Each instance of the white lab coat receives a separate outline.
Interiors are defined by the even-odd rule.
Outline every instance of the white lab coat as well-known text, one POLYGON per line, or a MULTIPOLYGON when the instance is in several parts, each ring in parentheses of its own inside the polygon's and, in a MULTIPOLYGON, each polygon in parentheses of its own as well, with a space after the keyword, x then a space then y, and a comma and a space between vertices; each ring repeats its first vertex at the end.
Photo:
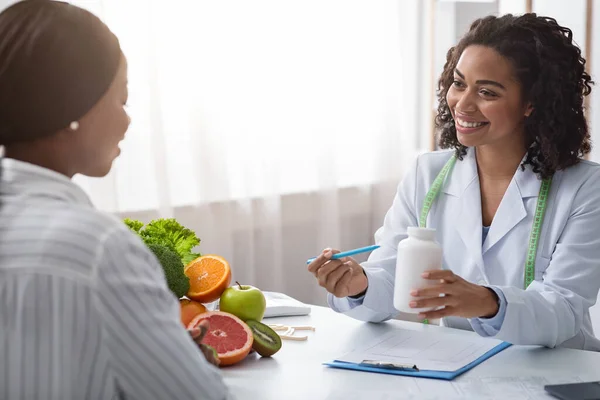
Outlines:
MULTIPOLYGON (((525 260, 533 218, 541 182, 529 167, 517 170, 500 204, 486 239, 482 246, 482 222, 480 189, 474 149, 470 149, 464 159, 458 160, 430 211, 426 226, 437 229, 436 238, 443 248, 443 267, 471 282, 500 289, 507 300, 505 317, 500 329, 493 337, 515 344, 555 347, 559 346, 600 351, 600 341, 595 338, 588 309, 595 304, 600 286, 600 165, 586 161, 555 174, 550 191, 535 264, 535 280, 527 289, 523 289, 525 260)), ((393 304, 394 276, 397 244, 406 237, 407 226, 416 226, 424 199, 433 181, 453 152, 441 151, 420 155, 400 184, 392 205, 386 215, 383 226, 375 233, 375 240, 381 247, 373 252, 364 265, 370 285, 361 305, 354 305, 346 298, 335 298, 330 294, 328 300, 333 309, 363 321, 380 322, 398 316, 393 304)), ((485 319, 443 318, 442 325, 464 329, 474 329, 482 334, 485 319)))

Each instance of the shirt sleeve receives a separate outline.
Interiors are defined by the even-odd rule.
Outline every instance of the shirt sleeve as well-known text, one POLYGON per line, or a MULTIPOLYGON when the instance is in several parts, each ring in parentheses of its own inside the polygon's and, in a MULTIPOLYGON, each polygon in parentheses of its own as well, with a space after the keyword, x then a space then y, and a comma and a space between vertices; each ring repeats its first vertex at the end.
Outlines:
POLYGON ((362 305, 365 296, 363 295, 357 298, 348 297, 344 298, 337 298, 330 293, 328 293, 327 299, 329 307, 334 311, 341 313, 347 312, 356 307, 362 305))
POLYGON ((494 336, 499 332, 502 326, 506 312, 507 301, 505 296, 501 289, 496 287, 491 286, 488 288, 495 292, 499 299, 499 309, 495 316, 491 318, 475 318, 470 320, 470 323, 474 331, 480 335, 485 337, 494 336))
POLYGON ((177 298, 168 289, 163 271, 157 259, 135 235, 120 229, 106 237, 97 268, 96 291, 97 308, 103 320, 103 342, 111 358, 110 364, 114 371, 118 387, 128 399, 186 399, 199 398, 214 400, 232 399, 218 368, 208 363, 180 321, 180 309, 177 298))

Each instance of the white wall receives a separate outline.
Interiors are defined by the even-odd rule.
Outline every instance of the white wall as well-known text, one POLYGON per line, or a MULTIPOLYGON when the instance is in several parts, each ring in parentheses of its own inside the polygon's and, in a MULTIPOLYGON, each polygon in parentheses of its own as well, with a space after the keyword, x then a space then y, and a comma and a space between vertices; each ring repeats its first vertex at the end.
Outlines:
POLYGON ((496 15, 498 12, 498 5, 493 2, 461 2, 439 1, 436 4, 435 15, 435 28, 434 33, 435 37, 434 48, 434 77, 436 81, 443 71, 444 66, 448 49, 455 45, 468 30, 474 20, 490 15, 496 15))
POLYGON ((500 15, 507 14, 522 14, 526 12, 526 0, 498 0, 498 10, 500 15))
POLYGON ((533 11, 539 15, 555 18, 559 24, 570 28, 573 32, 574 40, 585 55, 586 44, 585 39, 586 4, 586 0, 571 0, 567 1, 561 0, 546 0, 542 1, 533 1, 533 11))

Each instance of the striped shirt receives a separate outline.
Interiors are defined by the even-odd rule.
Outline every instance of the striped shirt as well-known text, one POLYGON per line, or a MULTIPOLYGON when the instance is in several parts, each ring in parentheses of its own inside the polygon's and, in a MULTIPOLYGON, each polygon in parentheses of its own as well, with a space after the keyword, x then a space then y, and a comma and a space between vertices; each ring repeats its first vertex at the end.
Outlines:
POLYGON ((120 220, 95 210, 85 193, 67 177, 37 166, 5 158, 1 160, 0 195, 0 399, 7 399, 221 399, 231 398, 218 369, 208 363, 180 322, 178 301, 168 289, 160 264, 139 238, 128 230, 120 220))

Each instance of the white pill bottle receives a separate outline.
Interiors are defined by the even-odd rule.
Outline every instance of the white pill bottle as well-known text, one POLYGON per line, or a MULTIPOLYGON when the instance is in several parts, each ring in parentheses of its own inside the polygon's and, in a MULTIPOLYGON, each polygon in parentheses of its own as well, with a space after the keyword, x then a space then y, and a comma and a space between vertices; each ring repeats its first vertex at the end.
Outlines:
POLYGON ((429 270, 437 270, 442 269, 442 249, 435 239, 436 230, 430 228, 408 227, 407 231, 408 237, 401 241, 398 246, 397 253, 393 304, 398 311, 415 314, 424 311, 432 310, 434 308, 413 308, 409 307, 409 303, 417 298, 410 295, 411 289, 418 289, 438 284, 439 282, 422 278, 422 273, 429 270))

